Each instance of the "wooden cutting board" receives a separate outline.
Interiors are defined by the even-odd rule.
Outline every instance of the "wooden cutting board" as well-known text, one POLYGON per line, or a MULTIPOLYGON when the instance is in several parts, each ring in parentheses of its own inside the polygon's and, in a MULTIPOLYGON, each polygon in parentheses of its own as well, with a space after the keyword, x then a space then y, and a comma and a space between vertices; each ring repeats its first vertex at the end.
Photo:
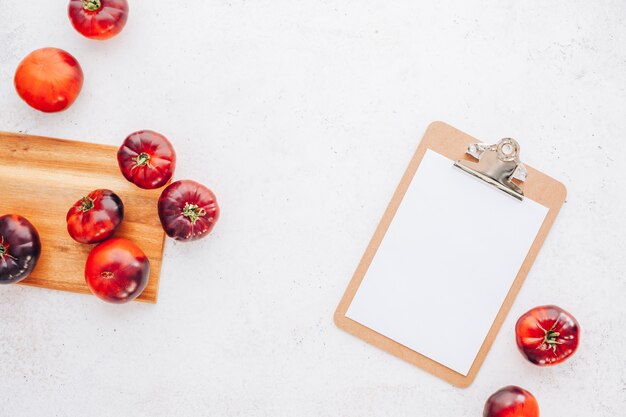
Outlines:
POLYGON ((143 190, 126 180, 120 172, 116 159, 117 147, 11 133, 0 133, 0 214, 18 214, 27 218, 39 231, 43 252, 33 273, 19 284, 80 293, 91 294, 84 278, 85 263, 90 250, 95 246, 76 243, 68 234, 65 220, 67 212, 74 203, 92 190, 106 188, 114 191, 124 201, 125 213, 123 222, 115 236, 128 238, 140 247, 149 259, 151 269, 149 283, 137 300, 156 304, 165 235, 158 218, 157 203, 161 190, 143 190))

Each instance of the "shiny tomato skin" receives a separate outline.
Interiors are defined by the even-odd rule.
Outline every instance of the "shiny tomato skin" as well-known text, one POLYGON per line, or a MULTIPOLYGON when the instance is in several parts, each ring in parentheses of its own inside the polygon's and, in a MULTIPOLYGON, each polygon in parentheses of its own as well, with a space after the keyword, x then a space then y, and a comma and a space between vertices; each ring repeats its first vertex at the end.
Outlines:
POLYGON ((181 180, 173 183, 164 189, 158 201, 158 211, 162 226, 167 235, 176 240, 183 241, 193 241, 204 237, 212 231, 219 217, 220 210, 214 193, 203 185, 191 180, 181 180))
POLYGON ((103 189, 99 189, 89 193, 89 194, 76 202, 69 210, 66 217, 68 233, 76 242, 87 244, 99 243, 107 239, 113 235, 122 222, 124 215, 124 206, 120 197, 111 190, 103 189))
POLYGON ((541 366, 555 365, 562 362, 576 352, 579 342, 579 324, 573 316, 558 306, 546 305, 533 308, 521 316, 516 323, 515 329, 517 346, 524 357, 532 363, 541 366))
POLYGON ((149 130, 142 130, 130 134, 124 141, 117 153, 118 164, 123 175, 127 180, 144 189, 155 189, 164 186, 171 178, 174 172, 176 164, 176 154, 173 146, 166 137, 159 133, 149 130))
POLYGON ((126 0, 70 0, 68 8, 68 15, 73 26, 76 30, 87 38, 99 40, 105 40, 115 36, 120 33, 126 24, 128 18, 129 8, 126 0))
POLYGON ((57 48, 42 48, 32 52, 21 61, 16 70, 14 78, 14 85, 19 96, 30 106, 40 111, 48 113, 59 112, 68 108, 76 99, 82 88, 84 78, 82 68, 76 59, 67 52, 57 48))
POLYGON ((539 407, 536 399, 531 393, 524 389, 516 386, 506 386, 491 395, 486 402, 483 413, 483 417, 539 417, 539 407))
POLYGON ((132 301, 142 293, 148 283, 150 271, 150 265, 148 259, 141 249, 128 239, 120 238, 112 238, 96 246, 90 253, 87 260, 85 270, 85 279, 92 293, 101 299, 111 303, 120 304, 132 301))
POLYGON ((38 232, 34 226, 25 218, 21 216, 8 214, 0 217, 0 284, 9 284, 21 281, 29 276, 34 269, 41 253, 41 244, 38 232))

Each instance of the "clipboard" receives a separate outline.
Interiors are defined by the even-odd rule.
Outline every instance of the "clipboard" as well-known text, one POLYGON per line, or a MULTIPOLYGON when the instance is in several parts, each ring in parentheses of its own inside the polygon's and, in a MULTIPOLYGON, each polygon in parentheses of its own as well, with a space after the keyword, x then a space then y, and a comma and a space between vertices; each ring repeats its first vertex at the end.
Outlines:
POLYGON ((512 139, 501 140, 497 145, 488 145, 442 122, 434 122, 428 128, 400 182, 334 314, 334 321, 339 328, 458 387, 467 387, 473 382, 553 224, 565 200, 567 190, 563 184, 543 173, 520 163, 520 146, 512 139), (422 265, 430 266, 430 273, 419 273, 422 265), (437 321, 441 317, 441 323, 451 322, 441 330, 437 321), (449 217, 451 213, 462 218, 460 223, 449 217), (451 319, 469 320, 457 326, 451 319), (501 224, 489 224, 491 217, 496 217, 501 224), (462 311, 450 313, 457 305, 464 306, 462 311), (489 252, 478 252, 481 245, 489 247, 489 252), (519 237, 507 241, 511 231, 519 237), (512 215, 510 219, 502 213, 503 208, 512 215), (411 230, 414 222, 420 222, 417 230, 411 230), (437 276, 440 270, 449 271, 447 275, 437 276), (457 257, 465 260, 461 266, 455 261, 457 257), (494 259, 495 253, 507 262, 494 259))

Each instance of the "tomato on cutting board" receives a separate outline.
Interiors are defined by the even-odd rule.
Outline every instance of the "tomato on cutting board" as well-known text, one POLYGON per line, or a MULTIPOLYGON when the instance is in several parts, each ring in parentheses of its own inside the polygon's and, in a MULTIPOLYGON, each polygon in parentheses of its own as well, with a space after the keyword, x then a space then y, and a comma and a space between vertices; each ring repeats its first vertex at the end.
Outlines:
POLYGON ((128 17, 129 8, 126 0, 70 0, 68 8, 68 14, 74 28, 80 33, 86 37, 91 39, 104 40, 108 39, 120 33, 126 24, 128 17))
POLYGON ((47 113, 63 111, 69 107, 76 99, 82 88, 84 76, 80 65, 76 59, 66 51, 56 48, 42 48, 32 52, 23 59, 18 66, 14 78, 14 83, 17 93, 27 104, 36 109, 47 113))
POLYGON ((102 243, 95 247, 90 253, 87 260, 85 270, 85 279, 92 293, 104 301, 120 304, 134 300, 143 292, 149 280, 150 268, 149 260, 141 249, 127 238, 113 238, 102 243))
POLYGON ((127 180, 144 189, 155 189, 164 186, 171 178, 174 172, 176 164, 176 154, 173 146, 166 137, 159 133, 149 130, 142 130, 130 134, 124 141, 119 149, 117 154, 118 164, 123 175, 127 180))
POLYGON ((485 405, 483 412, 483 417, 539 417, 539 406, 534 396, 526 390, 516 386, 508 386, 499 390, 489 397, 485 405))
POLYGON ((191 241, 199 239, 210 233, 219 217, 220 210, 213 192, 203 185, 191 180, 181 180, 173 183, 164 189, 158 201, 158 211, 162 226, 167 235, 179 241, 191 241))
POLYGON ((41 253, 41 244, 38 232, 34 226, 24 217, 17 215, 4 215, 0 217, 0 284, 8 284, 18 282, 28 277, 35 267, 41 253))
POLYGON ((554 365, 562 362, 575 353, 579 343, 579 324, 573 316, 558 306, 547 305, 533 308, 521 316, 518 320, 515 327, 517 347, 526 359, 532 363, 541 366, 554 365))
POLYGON ((111 190, 103 189, 99 189, 91 192, 76 202, 69 210, 66 217, 67 227, 68 232, 73 239, 80 243, 90 244, 104 241, 113 235, 122 222, 124 215, 124 206, 120 197, 111 190))

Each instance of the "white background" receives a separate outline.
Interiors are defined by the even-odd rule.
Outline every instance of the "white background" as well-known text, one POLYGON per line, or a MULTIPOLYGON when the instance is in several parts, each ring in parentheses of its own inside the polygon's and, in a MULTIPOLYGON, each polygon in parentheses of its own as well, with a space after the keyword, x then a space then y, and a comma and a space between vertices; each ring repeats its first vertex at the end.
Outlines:
POLYGON ((129 132, 147 127, 164 133, 174 142, 180 158, 176 178, 193 178, 215 189, 223 211, 214 233, 203 241, 186 245, 167 241, 158 304, 106 305, 93 297, 15 286, 0 289, 0 411, 7 416, 354 416, 478 416, 488 395, 505 384, 518 384, 536 394, 544 416, 614 416, 626 414, 626 280, 626 208, 624 167, 626 119, 626 7, 623 1, 392 2, 388 1, 198 1, 132 0, 129 22, 121 36, 106 42, 90 41, 75 33, 66 16, 67 0, 0 1, 0 129, 118 145, 129 132), (428 122, 441 119, 488 142, 508 135, 521 141, 523 160, 567 184, 569 198, 473 386, 464 390, 455 388, 336 329, 331 320, 335 308, 428 122), (70 110, 56 115, 40 114, 24 105, 15 93, 11 81, 18 62, 29 52, 44 45, 65 48, 81 62, 86 77, 82 94, 70 110), (571 360, 553 369, 532 367, 516 350, 512 325, 529 307, 552 302, 572 312, 582 324, 582 346, 571 360))

